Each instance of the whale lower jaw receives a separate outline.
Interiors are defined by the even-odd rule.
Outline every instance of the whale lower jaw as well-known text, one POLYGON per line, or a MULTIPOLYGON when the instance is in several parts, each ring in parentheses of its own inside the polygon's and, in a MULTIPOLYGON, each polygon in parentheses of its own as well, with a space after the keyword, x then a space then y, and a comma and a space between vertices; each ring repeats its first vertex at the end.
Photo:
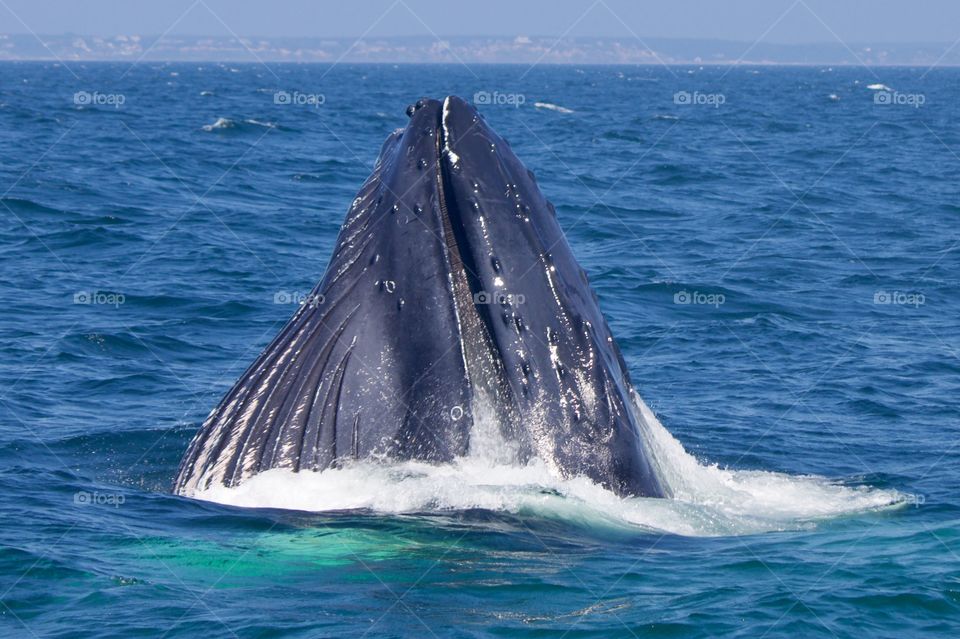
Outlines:
POLYGON ((326 273, 311 295, 204 422, 183 459, 173 489, 186 496, 216 484, 231 486, 267 469, 322 470, 353 459, 419 460, 441 464, 465 456, 511 456, 517 464, 539 456, 555 473, 567 477, 583 475, 622 495, 662 496, 664 492, 641 438, 642 421, 633 410, 629 374, 593 293, 535 179, 473 107, 456 97, 442 101, 423 100, 409 110, 409 126, 389 136, 373 171, 348 212, 326 273))

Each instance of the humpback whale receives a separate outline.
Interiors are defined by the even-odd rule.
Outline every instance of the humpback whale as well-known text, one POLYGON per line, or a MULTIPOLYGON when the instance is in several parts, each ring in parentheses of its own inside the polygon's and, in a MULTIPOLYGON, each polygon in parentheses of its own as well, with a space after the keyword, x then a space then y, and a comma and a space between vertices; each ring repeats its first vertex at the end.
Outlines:
POLYGON ((174 485, 175 492, 189 497, 215 485, 235 486, 258 473, 278 468, 301 472, 340 467, 355 460, 413 460, 441 464, 478 452, 480 429, 494 433, 519 464, 537 457, 560 477, 584 476, 620 495, 659 497, 666 493, 642 437, 643 417, 635 412, 630 374, 582 268, 578 265, 558 223, 553 205, 542 195, 534 176, 471 104, 452 95, 442 100, 423 99, 407 108, 408 124, 387 137, 373 171, 350 206, 326 271, 310 295, 205 420, 183 457, 174 485))

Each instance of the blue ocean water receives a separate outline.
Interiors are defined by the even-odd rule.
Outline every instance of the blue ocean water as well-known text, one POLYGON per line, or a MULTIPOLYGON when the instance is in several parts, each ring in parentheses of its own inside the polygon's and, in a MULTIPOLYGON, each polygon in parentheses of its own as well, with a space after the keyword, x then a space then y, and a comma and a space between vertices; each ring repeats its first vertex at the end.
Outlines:
POLYGON ((960 388, 960 129, 960 71, 944 69, 425 66, 7 63, 0 65, 0 290, 0 635, 15 637, 207 637, 431 636, 444 637, 955 636, 960 628, 960 459, 957 399, 960 388), (177 463, 198 425, 321 276, 343 217, 388 132, 405 124, 404 107, 419 96, 477 95, 483 114, 537 176, 591 280, 641 394, 658 418, 699 464, 671 451, 676 468, 696 478, 676 502, 617 501, 593 485, 524 486, 524 474, 450 479, 418 468, 395 475, 357 472, 320 487, 269 484, 249 499, 322 511, 235 507, 169 495, 177 463))

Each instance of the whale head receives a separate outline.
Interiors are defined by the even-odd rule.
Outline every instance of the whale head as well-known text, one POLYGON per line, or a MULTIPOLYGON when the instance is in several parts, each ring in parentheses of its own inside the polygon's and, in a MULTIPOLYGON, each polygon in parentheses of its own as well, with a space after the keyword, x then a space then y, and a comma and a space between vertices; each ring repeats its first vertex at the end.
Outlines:
POLYGON ((176 492, 189 495, 218 483, 231 486, 267 469, 321 470, 360 459, 406 460, 447 463, 468 455, 491 456, 522 464, 536 457, 562 477, 585 476, 622 495, 661 496, 665 493, 642 439, 642 418, 635 412, 629 373, 593 292, 535 178, 472 105, 452 95, 441 101, 424 99, 408 108, 408 124, 387 137, 374 170, 350 206, 326 273, 307 300, 207 418, 184 457, 175 484, 176 492))

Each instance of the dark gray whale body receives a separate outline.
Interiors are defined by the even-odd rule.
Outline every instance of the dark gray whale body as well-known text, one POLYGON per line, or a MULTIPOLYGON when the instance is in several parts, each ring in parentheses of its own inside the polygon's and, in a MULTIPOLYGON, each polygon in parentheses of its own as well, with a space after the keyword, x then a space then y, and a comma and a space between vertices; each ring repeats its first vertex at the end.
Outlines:
POLYGON ((456 96, 440 101, 422 100, 408 110, 409 124, 386 139, 375 169, 350 207, 326 274, 311 295, 205 421, 182 460, 174 490, 187 496, 216 484, 233 486, 266 469, 321 470, 356 459, 417 460, 442 464, 475 452, 479 422, 492 423, 520 463, 537 455, 561 477, 584 475, 621 495, 664 496, 642 439, 627 369, 593 293, 535 179, 471 105, 456 96))

